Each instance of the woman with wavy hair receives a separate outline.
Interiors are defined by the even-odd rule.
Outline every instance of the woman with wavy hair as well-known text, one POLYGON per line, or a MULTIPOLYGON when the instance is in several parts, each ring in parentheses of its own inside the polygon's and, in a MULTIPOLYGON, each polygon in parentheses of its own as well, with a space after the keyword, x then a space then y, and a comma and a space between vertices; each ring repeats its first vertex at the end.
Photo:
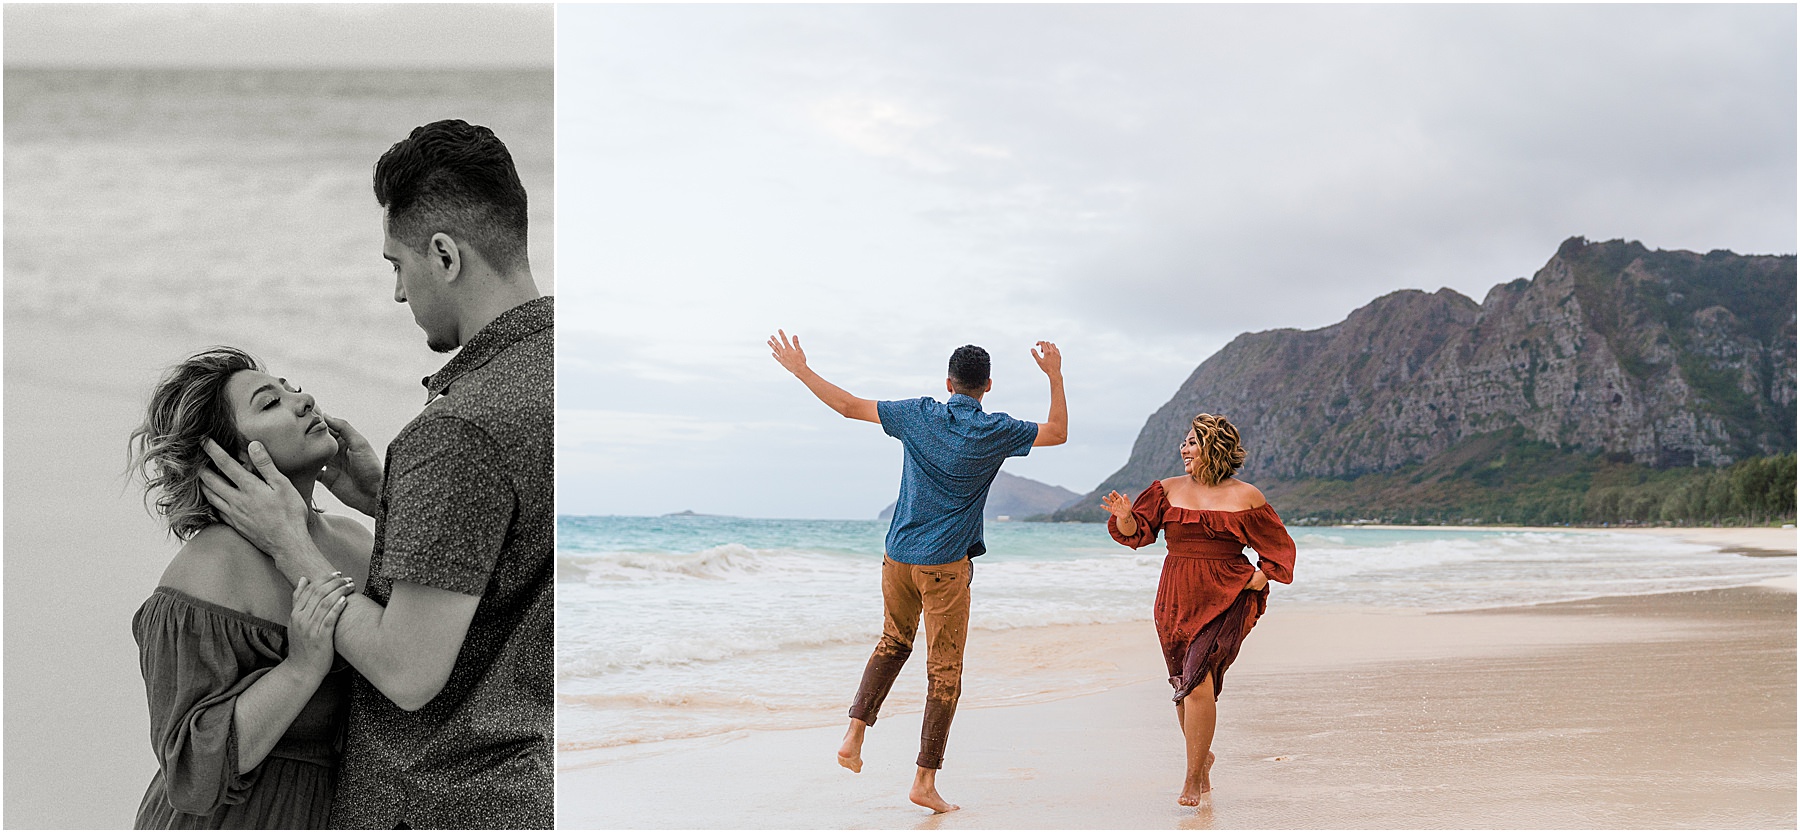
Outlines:
POLYGON ((1244 638, 1266 607, 1269 580, 1291 584, 1296 548, 1279 517, 1256 487, 1233 477, 1246 458, 1237 430, 1224 416, 1198 414, 1179 450, 1186 474, 1151 483, 1133 502, 1114 490, 1103 498, 1112 538, 1135 549, 1150 544, 1163 532, 1168 548, 1154 605, 1154 619, 1169 673, 1187 757, 1185 783, 1178 799, 1181 805, 1197 806, 1211 789, 1209 777, 1214 757, 1210 750, 1216 723, 1216 702, 1226 670, 1235 659, 1244 638), (1254 566, 1242 551, 1248 545, 1259 559, 1254 566))
POLYGON ((363 526, 347 518, 315 512, 309 525, 313 539, 339 572, 327 581, 290 585, 267 557, 220 520, 201 492, 200 472, 210 463, 202 444, 209 439, 242 460, 252 443, 259 443, 308 503, 321 473, 341 447, 333 426, 299 388, 268 374, 254 358, 240 350, 218 347, 193 355, 167 372, 154 389, 144 421, 129 437, 131 468, 144 479, 147 502, 183 544, 132 621, 148 698, 152 745, 160 766, 139 806, 135 828, 320 828, 328 825, 348 695, 348 666, 335 660, 333 630, 347 598, 364 579, 374 539, 363 526))

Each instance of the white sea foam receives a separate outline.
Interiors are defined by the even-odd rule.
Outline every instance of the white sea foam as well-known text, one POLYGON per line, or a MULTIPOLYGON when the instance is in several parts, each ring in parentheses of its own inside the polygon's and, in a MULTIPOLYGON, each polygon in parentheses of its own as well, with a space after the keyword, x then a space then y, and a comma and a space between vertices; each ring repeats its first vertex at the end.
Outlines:
MULTIPOLYGON (((735 519, 564 518, 560 526, 558 690, 583 743, 620 743, 785 724, 800 715, 832 715, 840 711, 881 628, 880 563, 885 525, 874 522, 767 521, 735 519)), ((1507 531, 1294 529, 1299 555, 1295 584, 1276 588, 1271 608, 1312 606, 1444 610, 1526 605, 1558 600, 1744 585, 1794 575, 1793 559, 1750 559, 1674 539, 1587 531, 1507 531)), ((975 560, 971 628, 982 631, 1148 621, 1163 557, 1161 544, 1135 551, 1116 545, 1097 525, 991 524, 988 529, 989 554, 975 560)), ((1060 684, 1051 678, 1018 684, 1033 691, 1060 684)))

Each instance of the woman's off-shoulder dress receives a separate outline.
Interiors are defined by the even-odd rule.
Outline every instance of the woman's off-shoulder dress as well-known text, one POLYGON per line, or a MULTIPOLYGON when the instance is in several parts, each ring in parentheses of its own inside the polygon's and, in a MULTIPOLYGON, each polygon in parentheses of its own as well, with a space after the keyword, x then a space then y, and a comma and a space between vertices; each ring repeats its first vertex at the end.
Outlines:
POLYGON ((349 683, 348 667, 339 662, 264 760, 246 772, 239 767, 234 713, 237 697, 282 661, 286 653, 286 629, 281 625, 165 587, 158 587, 138 611, 132 623, 148 698, 151 740, 160 767, 141 802, 134 825, 138 829, 186 829, 327 828, 335 785, 335 767, 342 750, 349 683))
POLYGON ((1296 550, 1292 539, 1270 504, 1242 511, 1198 510, 1171 506, 1159 480, 1143 491, 1134 502, 1132 513, 1137 526, 1136 535, 1121 535, 1115 517, 1108 518, 1108 529, 1116 541, 1136 549, 1154 542, 1161 531, 1168 548, 1155 601, 1154 619, 1177 702, 1210 674, 1215 699, 1222 689, 1224 673, 1235 658, 1245 636, 1266 608, 1267 588, 1254 592, 1244 588, 1259 567, 1272 582, 1292 583, 1296 550), (1254 567, 1242 550, 1248 545, 1260 558, 1254 567))

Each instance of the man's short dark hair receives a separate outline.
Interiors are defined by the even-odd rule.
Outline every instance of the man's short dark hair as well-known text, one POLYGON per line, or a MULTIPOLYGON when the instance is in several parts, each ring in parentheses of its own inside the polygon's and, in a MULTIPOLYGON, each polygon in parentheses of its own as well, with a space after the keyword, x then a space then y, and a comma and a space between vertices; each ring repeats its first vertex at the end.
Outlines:
POLYGON ((991 365, 989 354, 983 348, 972 345, 964 345, 953 352, 948 364, 948 374, 959 392, 972 395, 983 391, 990 379, 991 365))
POLYGON ((374 189, 377 202, 385 209, 388 233, 417 253, 425 253, 432 235, 443 232, 455 240, 472 244, 493 269, 505 272, 527 265, 527 196, 508 149, 490 129, 460 120, 443 120, 418 127, 379 158, 374 169, 374 189))

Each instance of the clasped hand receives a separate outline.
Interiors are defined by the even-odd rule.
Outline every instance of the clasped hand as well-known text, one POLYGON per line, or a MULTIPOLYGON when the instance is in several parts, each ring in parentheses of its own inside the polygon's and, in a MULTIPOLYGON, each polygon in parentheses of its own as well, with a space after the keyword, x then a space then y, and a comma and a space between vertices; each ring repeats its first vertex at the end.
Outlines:
POLYGON ((288 623, 288 658, 311 674, 322 677, 330 670, 335 654, 335 627, 347 603, 347 597, 355 591, 354 580, 346 576, 334 575, 315 582, 305 575, 299 579, 292 593, 292 607, 288 623))

